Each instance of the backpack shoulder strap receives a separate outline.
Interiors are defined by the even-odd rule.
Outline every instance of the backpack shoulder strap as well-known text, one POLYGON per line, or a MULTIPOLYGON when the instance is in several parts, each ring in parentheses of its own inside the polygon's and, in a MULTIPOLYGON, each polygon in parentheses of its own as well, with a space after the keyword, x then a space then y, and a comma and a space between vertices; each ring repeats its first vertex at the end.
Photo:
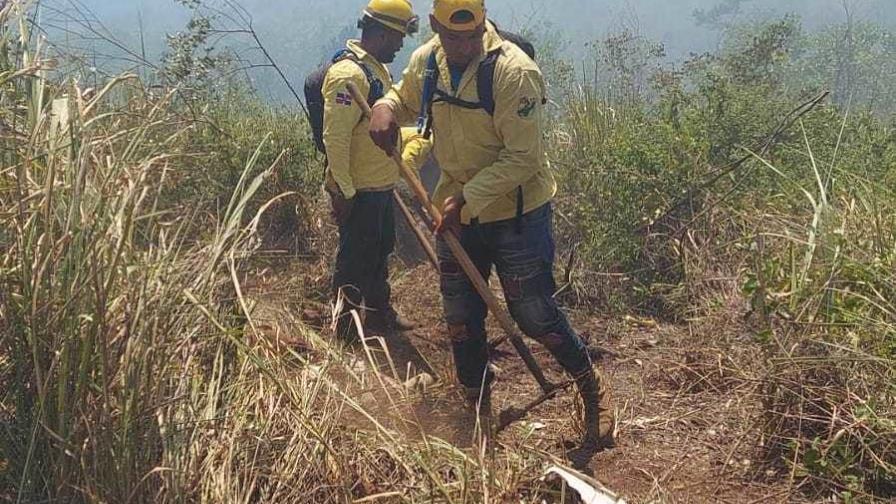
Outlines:
POLYGON ((430 54, 427 60, 427 65, 424 74, 423 85, 420 109, 417 122, 418 133, 424 135, 428 140, 431 126, 431 106, 437 90, 437 85, 440 74, 435 49, 430 54))
POLYGON ((495 112, 494 83, 495 73, 498 59, 503 52, 500 48, 489 52, 480 64, 477 75, 477 85, 480 105, 489 115, 493 116, 495 112))
POLYGON ((356 56, 351 51, 346 48, 342 48, 335 53, 331 58, 330 63, 334 64, 344 59, 348 59, 353 58, 357 60, 356 56))
POLYGON ((378 100, 383 97, 385 93, 384 86, 381 80, 375 76, 368 66, 361 61, 354 52, 347 49, 341 49, 332 57, 331 64, 335 64, 343 60, 350 60, 360 67, 364 74, 370 88, 368 95, 368 105, 372 106, 378 100))
POLYGON ((492 117, 495 111, 494 88, 494 79, 497 61, 502 53, 502 49, 496 49, 487 54, 479 66, 477 74, 477 86, 479 97, 479 102, 469 102, 453 96, 438 89, 439 70, 435 50, 430 54, 424 76, 421 105, 417 123, 418 132, 428 138, 431 129, 432 119, 432 104, 436 101, 449 103, 451 105, 469 109, 483 109, 492 117))

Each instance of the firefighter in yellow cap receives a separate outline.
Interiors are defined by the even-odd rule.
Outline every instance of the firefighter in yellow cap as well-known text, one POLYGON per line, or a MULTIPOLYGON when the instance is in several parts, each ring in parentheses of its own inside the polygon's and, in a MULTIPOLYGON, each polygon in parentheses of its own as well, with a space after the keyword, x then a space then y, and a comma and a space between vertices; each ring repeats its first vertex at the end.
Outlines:
POLYGON ((408 0, 371 0, 363 12, 358 24, 361 31, 361 39, 348 41, 345 49, 334 57, 322 83, 323 111, 322 141, 327 158, 326 188, 331 198, 331 211, 339 227, 339 243, 332 281, 334 300, 342 299, 341 310, 337 315, 336 334, 349 342, 358 336, 350 312, 356 309, 366 314, 364 326, 368 332, 383 333, 412 329, 413 324, 400 317, 391 305, 391 291, 388 281, 388 256, 393 252, 395 236, 392 190, 400 175, 393 162, 373 144, 367 132, 368 124, 347 88, 348 83, 354 83, 374 104, 392 84, 391 75, 384 65, 392 62, 403 45, 403 38, 417 31, 417 19, 408 0))
MULTIPOLYGON (((433 197, 445 216, 438 233, 455 233, 485 278, 496 269, 511 313, 523 332, 545 346, 576 381, 584 404, 586 431, 582 449, 595 450, 613 446, 614 419, 607 392, 593 368, 586 347, 552 297, 556 289, 553 271, 555 248, 553 237, 551 202, 557 187, 545 155, 544 140, 546 92, 542 74, 534 59, 487 20, 484 0, 434 0, 430 23, 436 35, 414 53, 401 81, 375 105, 370 125, 371 139, 387 153, 394 149, 399 135, 398 125, 416 120, 422 132, 431 129, 435 136, 433 151, 443 174, 433 197)), ((452 343, 457 374, 469 398, 489 397, 488 345, 485 332, 486 306, 441 237, 438 242, 444 315, 452 343)))

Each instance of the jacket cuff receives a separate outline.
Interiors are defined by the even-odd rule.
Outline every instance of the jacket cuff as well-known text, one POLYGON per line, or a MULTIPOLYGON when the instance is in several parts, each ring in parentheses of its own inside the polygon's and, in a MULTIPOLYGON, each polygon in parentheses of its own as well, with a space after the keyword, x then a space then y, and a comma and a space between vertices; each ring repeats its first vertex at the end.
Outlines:
POLYGON ((342 185, 335 181, 332 177, 328 176, 325 181, 324 188, 328 193, 338 195, 346 199, 351 199, 356 195, 356 191, 353 186, 346 185, 342 185))
POLYGON ((352 187, 348 187, 340 186, 340 191, 345 199, 352 199, 356 194, 356 190, 352 187))

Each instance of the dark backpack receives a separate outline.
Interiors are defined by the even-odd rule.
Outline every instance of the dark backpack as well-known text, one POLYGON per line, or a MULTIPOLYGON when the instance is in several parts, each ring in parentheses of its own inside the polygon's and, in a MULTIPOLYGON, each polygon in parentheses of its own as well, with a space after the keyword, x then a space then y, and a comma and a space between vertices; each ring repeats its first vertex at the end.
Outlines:
POLYGON ((343 49, 338 52, 327 62, 316 69, 305 79, 304 92, 309 116, 309 120, 315 145, 320 152, 326 154, 323 139, 323 130, 325 102, 323 94, 323 86, 327 73, 334 64, 347 59, 356 63, 363 71, 370 86, 370 90, 367 100, 370 106, 384 96, 384 87, 382 81, 375 77, 372 71, 358 59, 357 55, 347 49, 343 49))
MULTIPOLYGON (((502 53, 502 49, 497 49, 487 54, 479 66, 477 76, 478 102, 470 102, 456 97, 439 89, 438 84, 440 71, 437 62, 435 51, 430 54, 424 76, 421 108, 417 123, 418 131, 427 139, 431 137, 432 115, 432 103, 442 102, 468 109, 483 109, 493 117, 495 111, 494 88, 494 77, 498 58, 502 53)), ((492 22, 501 38, 516 45, 521 49, 534 61, 536 57, 536 52, 533 44, 523 36, 519 34, 499 29, 496 24, 492 22)))

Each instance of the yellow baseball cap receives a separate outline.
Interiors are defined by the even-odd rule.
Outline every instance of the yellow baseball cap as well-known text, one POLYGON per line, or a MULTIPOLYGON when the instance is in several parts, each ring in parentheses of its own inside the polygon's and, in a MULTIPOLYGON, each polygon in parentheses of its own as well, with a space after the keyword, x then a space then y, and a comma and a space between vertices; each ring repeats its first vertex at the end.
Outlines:
POLYGON ((486 17, 485 0, 433 0, 433 14, 437 21, 448 29, 458 31, 469 31, 475 29, 485 21, 486 17))

